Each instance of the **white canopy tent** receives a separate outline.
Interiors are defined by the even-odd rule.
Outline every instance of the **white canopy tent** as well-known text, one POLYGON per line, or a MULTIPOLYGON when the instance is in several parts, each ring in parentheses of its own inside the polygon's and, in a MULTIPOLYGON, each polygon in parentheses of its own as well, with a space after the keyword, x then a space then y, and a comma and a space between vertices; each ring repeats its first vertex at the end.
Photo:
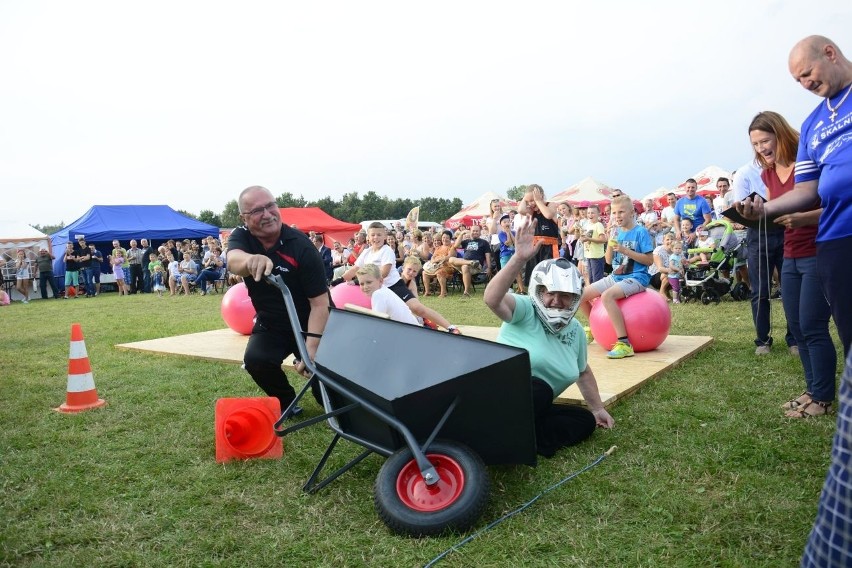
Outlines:
POLYGON ((501 205, 504 209, 517 207, 517 202, 510 200, 506 197, 490 191, 481 195, 475 200, 461 209, 460 211, 445 221, 444 225, 449 228, 454 229, 461 224, 468 226, 472 223, 491 215, 490 202, 495 199, 499 200, 501 205))
MULTIPOLYGON (((732 176, 730 172, 712 164, 704 169, 689 177, 696 180, 698 187, 698 195, 716 195, 719 193, 716 187, 716 183, 720 177, 725 177, 730 180, 732 176)), ((685 194, 685 180, 673 190, 679 196, 685 194)))
POLYGON ((578 205, 584 201, 588 205, 595 204, 601 206, 611 202, 611 195, 614 189, 610 186, 591 177, 587 177, 549 198, 547 201, 557 203, 567 203, 573 205, 578 205))
POLYGON ((650 193, 642 198, 643 201, 648 198, 652 198, 656 201, 654 202, 664 206, 663 199, 667 193, 672 192, 679 198, 685 195, 685 191, 686 179, 690 178, 695 179, 698 187, 697 194, 702 195, 719 195, 715 185, 720 177, 726 177, 729 181, 732 180, 732 174, 728 171, 714 165, 710 165, 693 175, 689 176, 682 181, 679 185, 671 189, 662 187, 650 193))
POLYGON ((13 289, 16 274, 15 261, 18 250, 24 250, 26 257, 31 260, 31 276, 36 277, 36 260, 39 249, 44 248, 50 251, 50 237, 23 222, 0 220, 0 272, 5 287, 12 295, 12 299, 20 299, 20 295, 13 289))

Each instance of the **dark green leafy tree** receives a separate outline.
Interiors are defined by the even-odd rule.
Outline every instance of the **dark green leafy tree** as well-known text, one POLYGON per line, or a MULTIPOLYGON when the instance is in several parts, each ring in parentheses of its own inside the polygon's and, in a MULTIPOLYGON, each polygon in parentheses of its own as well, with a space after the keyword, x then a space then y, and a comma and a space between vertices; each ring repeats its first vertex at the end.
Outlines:
POLYGON ((205 209, 201 211, 198 216, 198 220, 209 224, 218 227, 222 227, 221 220, 220 216, 214 213, 213 211, 205 209))
POLYGON ((36 224, 31 226, 37 230, 47 235, 50 235, 57 232, 65 227, 65 222, 61 222, 56 225, 40 225, 36 224))
POLYGON ((307 201, 301 194, 297 199, 291 192, 285 192, 276 198, 276 201, 279 207, 304 207, 307 205, 307 201))
POLYGON ((177 212, 187 217, 194 219, 198 219, 197 215, 193 214, 184 210, 180 210, 180 208, 177 212))
POLYGON ((235 199, 228 202, 220 216, 221 223, 220 227, 233 228, 242 225, 242 221, 240 217, 238 205, 236 199, 235 199))
POLYGON ((520 186, 515 186, 507 190, 507 196, 510 200, 519 201, 523 198, 523 196, 526 191, 527 185, 518 185, 520 186))

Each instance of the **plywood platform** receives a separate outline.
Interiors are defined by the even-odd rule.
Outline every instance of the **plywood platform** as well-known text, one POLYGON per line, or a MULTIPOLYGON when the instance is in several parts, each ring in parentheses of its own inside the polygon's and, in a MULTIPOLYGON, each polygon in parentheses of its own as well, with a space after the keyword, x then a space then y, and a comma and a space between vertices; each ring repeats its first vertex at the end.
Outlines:
MULTIPOLYGON (((589 363, 595 374, 603 402, 607 406, 632 393, 648 381, 709 346, 713 339, 708 336, 670 336, 657 350, 644 353, 637 353, 634 357, 621 360, 606 359, 605 351, 595 343, 589 346, 589 363)), ((221 329, 205 332, 116 345, 117 349, 122 349, 176 355, 215 361, 241 364, 248 338, 229 329, 221 329)), ((497 335, 498 327, 458 326, 464 335, 493 341, 497 335)), ((583 400, 578 388, 574 385, 557 397, 557 402, 569 404, 577 403, 583 400)), ((284 361, 285 366, 293 367, 293 356, 284 361)))

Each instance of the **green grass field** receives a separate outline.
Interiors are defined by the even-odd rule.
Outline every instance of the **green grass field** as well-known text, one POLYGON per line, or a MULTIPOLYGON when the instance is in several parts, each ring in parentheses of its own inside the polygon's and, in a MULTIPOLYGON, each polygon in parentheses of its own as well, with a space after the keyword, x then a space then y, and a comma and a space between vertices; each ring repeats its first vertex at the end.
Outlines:
MULTIPOLYGON (((222 328, 218 295, 167 298, 106 295, 93 299, 35 301, 1 308, 0 391, 0 564, 21 566, 423 566, 465 535, 417 540, 391 535, 372 509, 372 485, 384 458, 373 455, 318 494, 306 495, 300 490, 332 435, 325 425, 313 426, 286 437, 284 459, 214 463, 214 404, 218 398, 262 395, 247 374, 236 365, 115 350, 114 344, 222 328), (109 402, 105 408, 70 416, 52 411, 65 400, 70 326, 81 323, 99 395, 109 402)), ((493 490, 479 529, 616 446, 618 451, 595 468, 542 497, 535 505, 448 555, 440 566, 796 566, 816 511, 819 493, 829 461, 834 418, 794 421, 784 418, 779 404, 803 390, 801 364, 778 346, 769 357, 755 358, 749 303, 724 302, 719 306, 674 305, 672 333, 714 335, 714 345, 611 408, 617 426, 534 467, 490 467, 493 490)), ((498 325, 483 304, 481 287, 472 300, 427 298, 426 302, 459 324, 498 325)), ((784 337, 784 319, 780 302, 772 301, 775 336, 784 337)), ((428 365, 435 355, 414 344, 408 357, 428 365)), ((360 448, 346 443, 334 463, 356 454, 360 448)), ((321 413, 310 400, 303 417, 321 413)))

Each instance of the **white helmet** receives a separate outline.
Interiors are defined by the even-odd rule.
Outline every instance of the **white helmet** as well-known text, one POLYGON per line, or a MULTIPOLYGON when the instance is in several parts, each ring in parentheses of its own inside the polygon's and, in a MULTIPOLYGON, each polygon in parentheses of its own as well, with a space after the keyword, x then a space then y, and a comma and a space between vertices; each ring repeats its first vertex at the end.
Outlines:
POLYGON ((583 289, 584 282, 575 266, 564 258, 545 260, 536 265, 531 274, 529 294, 532 300, 536 314, 548 330, 552 333, 557 333, 569 324, 579 307, 583 289), (543 305, 542 296, 544 291, 569 293, 575 296, 569 308, 548 308, 543 305))

